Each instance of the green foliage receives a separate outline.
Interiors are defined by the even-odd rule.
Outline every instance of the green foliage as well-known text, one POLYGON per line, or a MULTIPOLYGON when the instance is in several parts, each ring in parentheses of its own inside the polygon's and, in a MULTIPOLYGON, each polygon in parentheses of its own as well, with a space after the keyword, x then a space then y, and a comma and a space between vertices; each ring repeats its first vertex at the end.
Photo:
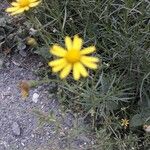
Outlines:
POLYGON ((130 124, 131 128, 133 126, 134 127, 135 126, 139 126, 143 125, 144 121, 144 120, 140 114, 137 114, 133 116, 131 121, 130 124))
POLYGON ((12 49, 18 45, 18 50, 20 50, 22 46, 24 48, 22 45, 23 45, 23 40, 24 34, 23 34, 25 30, 25 29, 22 28, 22 26, 20 26, 20 21, 23 19, 19 18, 15 19, 3 14, 4 13, 0 13, 0 41, 1 49, 2 47, 1 52, 2 50, 7 48, 12 49), (17 35, 16 33, 17 31, 17 35))
POLYGON ((3 58, 7 55, 11 54, 12 52, 16 52, 23 56, 23 57, 26 56, 28 49, 32 49, 34 52, 34 47, 29 46, 26 41, 28 37, 32 37, 32 36, 36 38, 36 31, 32 31, 32 25, 27 21, 25 16, 15 17, 9 16, 2 12, 0 12, 0 58, 3 58))
POLYGON ((46 46, 42 46, 44 47, 37 47, 37 48, 34 52, 34 53, 39 55, 43 57, 44 59, 48 61, 49 58, 50 60, 50 55, 48 49, 48 47, 46 46))
POLYGON ((147 109, 146 108, 142 110, 141 110, 140 114, 137 114, 132 117, 130 124, 131 127, 135 127, 140 126, 144 124, 150 124, 150 110, 148 107, 147 109))
POLYGON ((139 148, 138 145, 138 137, 136 135, 132 134, 126 135, 122 140, 119 133, 115 135, 113 136, 115 137, 111 137, 111 134, 110 136, 106 129, 101 129, 100 131, 96 131, 97 137, 97 142, 93 147, 94 150, 98 149, 99 150, 112 150, 114 149, 119 150, 124 149, 122 150, 130 149, 128 150, 137 149, 139 148))
POLYGON ((67 102, 70 106, 74 104, 79 104, 83 106, 86 110, 87 112, 91 110, 92 109, 98 113, 98 115, 104 115, 105 113, 109 114, 109 113, 114 111, 112 110, 120 109, 120 107, 119 103, 122 102, 128 102, 132 99, 134 98, 134 93, 131 92, 132 88, 133 87, 127 87, 130 85, 121 84, 121 79, 116 79, 116 76, 111 75, 104 75, 102 71, 102 73, 98 73, 97 71, 98 74, 85 80, 75 84, 75 83, 70 84, 70 80, 69 82, 66 81, 62 88, 64 89, 63 94, 65 91, 65 95, 67 95, 67 99, 66 97, 67 102), (120 85, 117 84, 119 83, 120 85))
POLYGON ((46 123, 52 123, 50 122, 54 123, 53 122, 55 123, 56 121, 56 117, 52 114, 54 113, 51 113, 47 114, 38 110, 33 110, 33 112, 37 117, 39 121, 39 126, 42 126, 46 123))

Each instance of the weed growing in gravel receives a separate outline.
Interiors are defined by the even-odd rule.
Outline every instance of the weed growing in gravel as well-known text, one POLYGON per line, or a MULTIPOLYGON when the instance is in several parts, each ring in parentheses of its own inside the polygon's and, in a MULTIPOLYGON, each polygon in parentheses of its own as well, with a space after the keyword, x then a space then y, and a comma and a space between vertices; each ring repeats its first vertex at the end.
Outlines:
MULTIPOLYGON (((107 150, 118 149, 148 149, 150 141, 150 137, 148 128, 150 124, 150 62, 149 27, 150 5, 149 1, 124 0, 120 1, 112 0, 77 0, 79 1, 71 0, 54 0, 50 2, 49 0, 43 0, 43 1, 38 10, 36 10, 34 15, 30 14, 26 17, 30 18, 30 23, 35 30, 37 30, 36 36, 39 40, 40 43, 35 53, 41 54, 47 61, 49 56, 48 51, 49 47, 55 43, 59 43, 63 46, 63 38, 67 35, 73 35, 77 34, 84 38, 86 46, 93 44, 97 46, 96 56, 102 59, 102 63, 97 68, 96 72, 90 72, 88 78, 79 80, 78 82, 73 80, 71 77, 63 81, 59 80, 56 75, 55 81, 58 83, 58 88, 57 97, 65 107, 71 109, 75 112, 84 116, 85 120, 91 128, 94 133, 95 141, 91 149, 107 150), (120 122, 121 118, 127 118, 130 120, 122 120, 122 126, 120 122)), ((66 74, 61 77, 65 77, 70 73, 71 67, 68 68, 66 74)), ((75 79, 79 79, 79 74, 74 76, 75 79)), ((82 72, 82 75, 87 76, 87 74, 82 72)), ((54 66, 51 63, 50 66, 54 66)))

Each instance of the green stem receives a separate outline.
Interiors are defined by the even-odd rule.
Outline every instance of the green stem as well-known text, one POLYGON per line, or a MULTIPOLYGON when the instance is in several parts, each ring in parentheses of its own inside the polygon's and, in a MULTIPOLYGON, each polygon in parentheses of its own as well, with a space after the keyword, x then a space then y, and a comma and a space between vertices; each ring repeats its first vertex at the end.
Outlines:
POLYGON ((58 81, 59 83, 61 82, 55 79, 51 80, 53 79, 44 79, 39 81, 35 80, 29 80, 28 82, 30 87, 34 87, 39 86, 39 85, 53 82, 57 83, 58 81))

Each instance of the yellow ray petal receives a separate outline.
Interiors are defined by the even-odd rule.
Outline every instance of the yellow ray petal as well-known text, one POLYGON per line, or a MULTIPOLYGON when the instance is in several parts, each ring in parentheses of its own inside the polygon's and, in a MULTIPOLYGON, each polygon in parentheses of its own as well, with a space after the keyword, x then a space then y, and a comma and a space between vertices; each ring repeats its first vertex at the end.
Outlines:
POLYGON ((64 57, 66 55, 67 51, 63 48, 60 46, 55 44, 50 51, 50 53, 56 56, 60 57, 64 57))
POLYGON ((84 66, 80 63, 77 63, 77 67, 76 67, 80 73, 83 77, 87 77, 88 75, 88 73, 84 66))
POLYGON ((80 78, 80 73, 76 62, 73 66, 73 77, 75 80, 79 80, 80 78))
POLYGON ((73 41, 73 47, 71 47, 75 50, 81 50, 83 44, 83 40, 82 39, 77 36, 79 35, 75 35, 73 41))
POLYGON ((23 8, 27 11, 29 10, 29 7, 27 6, 23 8))
POLYGON ((12 2, 11 5, 16 7, 20 5, 16 2, 12 2))
POLYGON ((72 41, 70 37, 66 36, 65 39, 65 43, 67 50, 71 50, 72 48, 72 41))
POLYGON ((55 73, 60 71, 67 66, 67 62, 65 63, 60 64, 62 65, 55 66, 52 68, 52 72, 54 72, 55 73))
POLYGON ((34 2, 29 4, 29 7, 33 7, 37 6, 40 2, 39 0, 38 2, 34 2))
POLYGON ((19 9, 21 8, 17 7, 9 7, 11 8, 7 8, 6 11, 7 12, 13 12, 18 10, 19 9))
POLYGON ((66 61, 63 57, 62 59, 57 59, 52 61, 48 63, 49 67, 50 65, 51 67, 60 65, 60 66, 65 63, 66 65, 66 61))
POLYGON ((85 56, 83 56, 81 57, 82 61, 87 62, 96 62, 94 63, 99 62, 99 59, 97 57, 85 56))
POLYGON ((72 66, 73 65, 69 64, 61 71, 60 76, 60 78, 63 79, 67 77, 71 71, 72 67, 72 66))
POLYGON ((91 69, 97 69, 98 65, 96 63, 87 61, 83 61, 83 59, 79 60, 87 67, 91 69))
POLYGON ((96 49, 96 47, 95 46, 92 46, 85 48, 81 50, 81 55, 84 55, 89 54, 95 51, 96 49))
POLYGON ((28 0, 31 2, 29 3, 37 2, 39 0, 28 0))
POLYGON ((19 8, 19 9, 15 11, 12 13, 10 14, 13 15, 14 15, 22 13, 27 9, 25 8, 19 8))

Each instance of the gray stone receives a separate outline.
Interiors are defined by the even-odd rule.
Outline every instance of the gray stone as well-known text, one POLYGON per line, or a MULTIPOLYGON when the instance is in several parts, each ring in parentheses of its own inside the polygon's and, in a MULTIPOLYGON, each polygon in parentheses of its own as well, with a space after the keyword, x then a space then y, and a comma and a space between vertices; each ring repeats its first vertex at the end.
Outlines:
POLYGON ((26 57, 27 56, 27 52, 23 49, 21 49, 20 51, 19 49, 19 53, 22 57, 26 57))
POLYGON ((15 136, 19 136, 21 134, 21 130, 20 126, 17 122, 13 122, 12 127, 12 131, 15 136))

